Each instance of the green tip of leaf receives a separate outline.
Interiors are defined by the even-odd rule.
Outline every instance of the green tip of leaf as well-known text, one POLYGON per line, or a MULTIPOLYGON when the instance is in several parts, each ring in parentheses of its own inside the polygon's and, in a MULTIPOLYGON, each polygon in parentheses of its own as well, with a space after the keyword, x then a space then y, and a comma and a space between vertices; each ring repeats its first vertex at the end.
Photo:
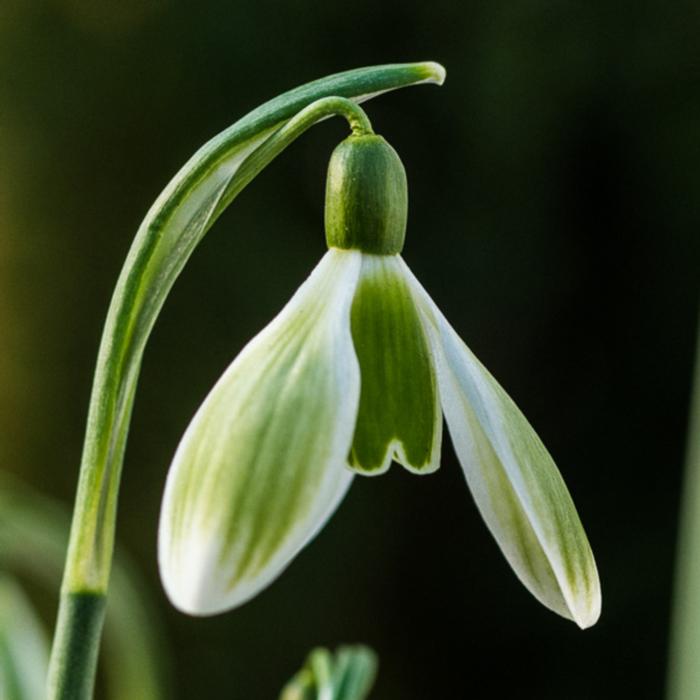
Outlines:
POLYGON ((430 61, 421 64, 425 72, 425 82, 434 83, 440 86, 443 85, 446 78, 446 68, 439 63, 430 61))

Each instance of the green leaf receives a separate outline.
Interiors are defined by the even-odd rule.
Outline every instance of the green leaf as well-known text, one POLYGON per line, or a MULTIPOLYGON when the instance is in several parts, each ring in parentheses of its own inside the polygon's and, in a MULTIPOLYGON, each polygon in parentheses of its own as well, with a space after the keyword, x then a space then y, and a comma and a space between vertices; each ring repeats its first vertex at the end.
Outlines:
POLYGON ((361 389, 360 404, 352 446, 348 460, 351 467, 361 472, 377 474, 387 471, 393 458, 410 470, 419 473, 433 472, 439 467, 442 425, 442 415, 439 404, 435 374, 431 354, 419 314, 404 275, 398 256, 378 256, 364 254, 362 258, 362 269, 352 308, 352 333, 361 373, 361 389))
POLYGON ((362 645, 340 647, 336 652, 336 657, 333 675, 334 700, 363 700, 368 696, 376 677, 378 663, 376 655, 370 648, 362 645))
POLYGON ((377 657, 371 649, 363 645, 341 646, 334 655, 324 648, 315 649, 310 653, 302 670, 297 673, 281 693, 280 700, 366 700, 376 677, 377 665, 377 657))
POLYGON ((700 422, 700 313, 696 322, 696 338, 694 375, 692 382, 690 410, 687 436, 685 474, 683 480, 674 587, 671 636, 668 660, 667 700, 686 700, 700 697, 700 665, 697 660, 700 647, 700 422))
POLYGON ((48 666, 49 644, 43 625, 19 585, 7 575, 0 573, 0 699, 5 700, 42 700, 45 696, 45 685, 48 666))
MULTIPOLYGON (((165 667, 167 663, 167 646, 148 591, 138 572, 118 546, 105 624, 105 649, 103 668, 106 674, 107 697, 116 700, 158 700, 171 696, 165 667)), ((10 571, 54 594, 60 585, 70 523, 69 513, 61 504, 31 489, 0 470, 0 570, 10 571)), ((45 699, 45 678, 42 678, 40 698, 45 699)))

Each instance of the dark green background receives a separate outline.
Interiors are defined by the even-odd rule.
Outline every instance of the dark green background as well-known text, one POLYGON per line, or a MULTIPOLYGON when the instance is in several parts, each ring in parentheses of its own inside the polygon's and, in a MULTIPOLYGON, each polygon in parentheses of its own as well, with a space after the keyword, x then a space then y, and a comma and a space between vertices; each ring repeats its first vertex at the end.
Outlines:
POLYGON ((419 87, 381 97, 367 105, 375 126, 401 154, 409 177, 410 205, 406 260, 465 340, 519 403, 554 455, 574 496, 596 553, 605 601, 600 624, 585 633, 543 609, 520 586, 477 516, 446 434, 441 471, 420 479, 395 468, 379 479, 358 478, 333 521, 272 587, 238 611, 207 620, 191 619, 171 610, 160 588, 155 560, 158 510, 166 471, 179 437, 205 393, 245 342, 277 312, 324 252, 322 205, 326 159, 347 130, 339 120, 319 125, 290 148, 241 195, 195 254, 166 304, 146 354, 126 459, 118 535, 145 572, 171 644, 176 698, 272 699, 311 646, 365 640, 382 657, 376 700, 444 698, 660 698, 665 674, 672 569, 700 270, 700 6, 694 2, 433 2, 398 5, 373 2, 81 2, 77 0, 2 0, 0 12, 0 465, 69 504, 73 494, 95 353, 110 293, 140 218, 176 170, 203 142, 259 103, 295 85, 344 69, 385 62, 431 59, 444 63, 449 75, 443 88, 419 87))

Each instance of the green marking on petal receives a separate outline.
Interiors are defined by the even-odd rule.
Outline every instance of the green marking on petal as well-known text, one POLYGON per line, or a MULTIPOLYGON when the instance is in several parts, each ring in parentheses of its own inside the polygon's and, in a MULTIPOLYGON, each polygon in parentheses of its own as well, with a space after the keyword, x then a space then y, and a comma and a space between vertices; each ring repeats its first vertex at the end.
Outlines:
POLYGON ((433 471, 438 467, 441 438, 442 417, 438 402, 435 373, 428 343, 410 290, 403 275, 398 256, 363 255, 361 273, 351 312, 352 337, 360 367, 361 379, 360 403, 353 441, 348 460, 351 467, 364 473, 380 473, 387 470, 393 458, 410 470, 424 473, 433 471))

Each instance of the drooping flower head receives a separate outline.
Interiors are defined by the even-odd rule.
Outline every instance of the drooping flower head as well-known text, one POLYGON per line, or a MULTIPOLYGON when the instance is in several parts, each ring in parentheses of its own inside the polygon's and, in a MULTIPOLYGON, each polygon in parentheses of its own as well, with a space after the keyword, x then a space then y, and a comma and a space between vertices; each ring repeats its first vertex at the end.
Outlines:
POLYGON ((242 604, 274 580, 335 511, 355 474, 381 474, 395 461, 418 475, 439 468, 443 413, 460 463, 479 511, 519 579, 545 606, 585 627, 595 624, 600 612, 600 586, 592 553, 569 493, 549 453, 515 404, 456 334, 401 258, 406 226, 407 196, 405 171, 395 150, 380 136, 366 132, 348 137, 332 154, 328 172, 325 221, 328 252, 279 315, 243 349, 212 390, 185 432, 170 469, 161 514, 159 557, 162 578, 168 595, 178 608, 192 614, 215 614, 242 604))

